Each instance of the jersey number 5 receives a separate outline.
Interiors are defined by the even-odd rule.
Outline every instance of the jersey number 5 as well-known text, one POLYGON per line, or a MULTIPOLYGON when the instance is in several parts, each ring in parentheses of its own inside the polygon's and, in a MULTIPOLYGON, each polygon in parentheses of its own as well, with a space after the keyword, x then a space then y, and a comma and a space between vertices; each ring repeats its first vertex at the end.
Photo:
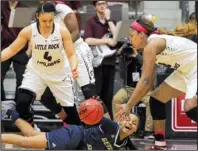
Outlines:
POLYGON ((53 60, 52 59, 52 56, 49 56, 49 52, 45 52, 44 56, 44 60, 45 59, 49 61, 53 60))

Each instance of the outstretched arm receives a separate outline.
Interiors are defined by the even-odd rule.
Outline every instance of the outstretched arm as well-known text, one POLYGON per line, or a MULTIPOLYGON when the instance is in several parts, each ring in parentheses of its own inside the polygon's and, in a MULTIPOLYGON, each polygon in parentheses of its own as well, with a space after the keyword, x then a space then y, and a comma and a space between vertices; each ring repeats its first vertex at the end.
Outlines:
POLYGON ((154 75, 155 69, 156 55, 162 52, 165 48, 165 40, 160 38, 154 38, 156 39, 151 39, 147 45, 144 49, 143 56, 143 63, 142 74, 140 79, 137 84, 137 85, 132 95, 127 104, 125 104, 119 105, 118 103, 119 108, 123 110, 124 111, 119 114, 123 114, 123 112, 128 114, 131 110, 131 108, 135 106, 151 89, 154 81, 155 73, 154 75))
POLYGON ((155 76, 155 68, 156 56, 157 54, 162 52, 165 48, 165 40, 160 38, 156 38, 150 40, 147 45, 144 49, 143 54, 143 63, 142 74, 140 79, 133 93, 133 94, 127 104, 129 110, 137 104, 151 89, 152 88, 155 76))
POLYGON ((44 133, 42 133, 39 135, 28 137, 26 137, 14 134, 1 134, 1 142, 7 144, 12 144, 25 148, 43 149, 45 149, 47 148, 47 141, 46 134, 44 133))
POLYGON ((143 63, 142 74, 140 80, 138 82, 133 94, 129 100, 127 104, 128 104, 129 109, 130 109, 136 105, 142 98, 145 95, 149 92, 153 84, 154 78, 155 67, 156 53, 154 49, 152 50, 147 49, 149 48, 145 48, 143 56, 143 63))
POLYGON ((149 92, 153 85, 155 74, 155 68, 156 56, 157 54, 162 52, 165 48, 165 40, 160 38, 154 38, 156 39, 151 39, 147 45, 144 49, 143 56, 143 65, 141 78, 138 83, 134 91, 134 92, 129 101, 127 104, 129 111, 133 107, 149 92))
POLYGON ((4 49, 1 53, 1 62, 5 61, 9 59, 21 50, 27 43, 30 36, 29 36, 31 31, 29 26, 27 27, 26 27, 23 29, 21 31, 18 36, 12 44, 8 47, 4 49))
POLYGON ((28 148, 46 149, 47 147, 47 141, 45 133, 38 132, 32 128, 30 124, 22 119, 19 118, 19 114, 17 112, 10 110, 8 110, 7 113, 7 115, 11 115, 13 121, 22 132, 25 136, 29 136, 30 137, 25 137, 20 135, 12 134, 2 134, 1 137, 1 141, 2 143, 11 144, 17 145, 21 147, 28 148))

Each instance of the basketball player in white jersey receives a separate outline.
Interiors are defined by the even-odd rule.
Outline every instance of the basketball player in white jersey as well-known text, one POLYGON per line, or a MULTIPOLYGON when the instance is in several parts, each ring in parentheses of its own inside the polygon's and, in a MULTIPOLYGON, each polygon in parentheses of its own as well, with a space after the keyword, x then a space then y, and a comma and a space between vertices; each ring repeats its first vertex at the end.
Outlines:
MULTIPOLYGON (((52 2, 55 6, 58 13, 55 17, 55 22, 60 24, 62 26, 66 26, 69 31, 70 31, 74 44, 78 60, 78 67, 79 77, 77 78, 77 82, 79 86, 81 88, 84 95, 85 99, 88 99, 92 97, 97 97, 95 85, 95 80, 92 63, 92 53, 90 48, 87 43, 85 43, 83 39, 80 37, 80 33, 76 16, 74 12, 71 8, 60 1, 56 1, 52 2)), ((60 105, 61 104, 57 104, 55 99, 51 93, 49 88, 47 88, 40 100, 42 104, 56 114, 66 123, 68 123, 66 116, 67 118, 67 116, 64 112, 64 111, 60 105), (47 101, 50 99, 52 101, 47 101)), ((103 102, 104 112, 106 117, 110 117, 106 107, 103 102)), ((68 108, 66 112, 70 112, 68 108)), ((44 1, 40 1, 41 4, 44 1)))
POLYGON ((40 98, 47 86, 49 87, 55 97, 57 102, 61 104, 61 106, 65 107, 69 107, 73 109, 72 115, 68 115, 68 118, 70 118, 70 124, 81 124, 80 120, 78 116, 77 110, 74 104, 74 96, 72 86, 72 78, 66 69, 67 61, 64 53, 66 53, 72 73, 73 78, 76 79, 78 76, 77 65, 78 67, 78 62, 73 43, 72 38, 69 32, 66 27, 60 25, 54 22, 55 13, 57 13, 55 7, 52 3, 46 2, 39 6, 36 13, 37 22, 33 24, 22 29, 17 38, 11 45, 2 51, 1 56, 1 61, 4 61, 10 58, 23 48, 28 41, 30 41, 32 46, 32 57, 28 63, 27 67, 22 84, 19 89, 19 93, 16 101, 17 105, 17 109, 21 117, 31 123, 33 120, 30 110, 30 107, 34 100, 40 100, 40 98))
MULTIPOLYGON (((117 105, 117 107, 121 110, 120 115, 127 114, 130 112, 131 108, 135 106, 142 98, 152 87, 154 79, 155 64, 160 64, 168 66, 176 70, 157 88, 152 92, 151 96, 152 100, 158 100, 163 103, 166 103, 173 98, 183 95, 185 93, 184 111, 188 117, 194 121, 198 122, 197 98, 196 94, 197 90, 197 44, 190 40, 182 37, 170 35, 164 34, 163 30, 159 30, 157 34, 152 34, 155 30, 154 26, 152 22, 145 18, 139 18, 131 24, 131 31, 130 35, 131 39, 131 43, 136 49, 143 50, 143 62, 142 75, 135 89, 133 94, 127 104, 117 105)), ((165 131, 165 120, 162 122, 158 120, 162 117, 166 117, 162 114, 164 114, 157 105, 151 105, 151 113, 154 118, 154 127, 158 128, 155 133, 155 135, 160 134, 158 138, 155 137, 155 145, 150 148, 159 150, 162 149, 166 149, 166 142, 164 137, 165 131)), ((196 31, 196 25, 195 28, 196 31)))
POLYGON ((72 36, 74 43, 75 48, 78 59, 78 68, 79 76, 77 79, 77 81, 80 87, 84 86, 88 84, 93 84, 95 81, 93 70, 92 61, 92 53, 90 48, 87 43, 86 44, 80 36, 80 33, 77 20, 74 12, 71 8, 64 4, 55 1, 55 6, 58 13, 55 18, 55 22, 60 24, 62 26, 66 26, 70 32, 72 36))

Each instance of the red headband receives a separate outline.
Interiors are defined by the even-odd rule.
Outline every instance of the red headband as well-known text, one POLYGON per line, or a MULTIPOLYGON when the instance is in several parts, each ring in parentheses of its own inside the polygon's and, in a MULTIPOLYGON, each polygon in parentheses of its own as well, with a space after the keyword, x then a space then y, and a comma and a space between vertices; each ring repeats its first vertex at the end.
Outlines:
POLYGON ((142 25, 135 21, 135 22, 132 23, 130 27, 140 32, 149 33, 147 31, 142 25))

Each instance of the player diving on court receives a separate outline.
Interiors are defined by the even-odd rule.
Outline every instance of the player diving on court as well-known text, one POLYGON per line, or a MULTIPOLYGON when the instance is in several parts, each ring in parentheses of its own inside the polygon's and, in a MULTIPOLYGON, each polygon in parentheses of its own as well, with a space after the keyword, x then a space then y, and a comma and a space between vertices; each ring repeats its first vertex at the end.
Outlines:
MULTIPOLYGON (((25 120, 21 119, 18 113, 15 108, 15 104, 14 102, 8 106, 2 103, 3 113, 2 117, 11 116, 12 120, 20 130, 25 136, 18 135, 14 134, 1 134, 1 143, 12 144, 26 148, 42 149, 57 150, 98 150, 96 149, 103 150, 111 150, 116 149, 123 148, 131 150, 135 150, 137 148, 133 144, 128 136, 132 135, 133 133, 137 131, 139 122, 138 116, 132 113, 128 116, 116 116, 117 122, 111 120, 103 116, 101 113, 99 117, 100 121, 94 125, 84 126, 73 125, 69 125, 65 127, 48 132, 40 132, 33 129, 31 125, 27 122, 25 120)), ((91 106, 96 105, 103 109, 103 107, 100 102, 94 99, 93 99, 83 101, 84 105, 80 106, 79 109, 83 108, 87 108, 85 112, 79 113, 80 117, 83 117, 86 113, 86 111, 90 112, 89 104, 91 106)), ((88 122, 93 119, 88 119, 83 122, 89 123, 88 122)), ((97 113, 97 110, 92 111, 97 113)))

